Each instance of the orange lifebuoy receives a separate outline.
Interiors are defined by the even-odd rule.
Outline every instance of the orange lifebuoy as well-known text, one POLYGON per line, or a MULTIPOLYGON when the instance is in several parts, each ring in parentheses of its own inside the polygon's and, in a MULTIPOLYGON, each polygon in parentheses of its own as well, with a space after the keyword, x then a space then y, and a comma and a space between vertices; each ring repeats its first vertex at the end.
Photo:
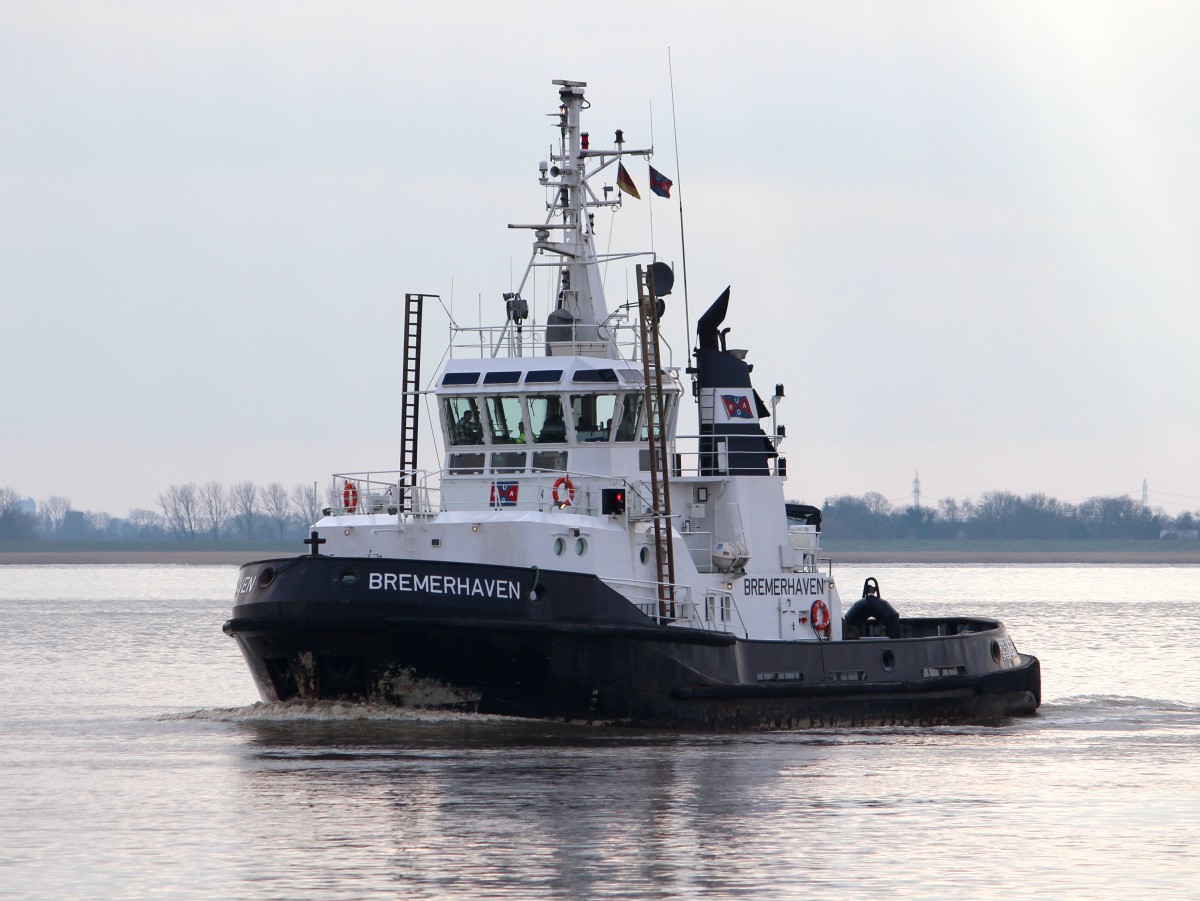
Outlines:
POLYGON ((355 483, 345 479, 342 498, 345 511, 351 511, 357 509, 359 497, 357 487, 355 483))
POLYGON ((823 600, 817 599, 812 604, 810 610, 811 625, 814 631, 826 638, 830 638, 830 624, 831 620, 829 608, 823 600))
POLYGON ((575 494, 575 489, 571 480, 566 476, 561 476, 554 482, 552 493, 555 504, 561 507, 570 506, 573 502, 575 494), (566 488, 566 493, 565 501, 560 494, 560 488, 566 488))

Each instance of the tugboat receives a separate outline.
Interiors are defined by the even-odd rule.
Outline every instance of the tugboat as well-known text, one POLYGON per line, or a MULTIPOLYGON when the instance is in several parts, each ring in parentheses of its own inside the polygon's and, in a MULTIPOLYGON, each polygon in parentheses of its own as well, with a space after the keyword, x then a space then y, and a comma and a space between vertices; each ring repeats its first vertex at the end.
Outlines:
POLYGON ((638 254, 599 255, 593 214, 622 205, 625 157, 650 158, 653 149, 628 149, 619 130, 612 149, 595 149, 581 125, 586 83, 557 80, 559 141, 537 177, 548 198, 543 222, 509 226, 533 232, 533 253, 518 291, 503 294, 505 320, 494 328, 452 328, 451 357, 427 391, 420 382, 421 319, 427 295, 405 295, 400 470, 334 474, 328 502, 301 556, 252 562, 241 568, 227 634, 236 639, 264 702, 347 700, 595 724, 714 730, 979 723, 1034 713, 1041 702, 1039 660, 1018 652, 1001 622, 976 616, 901 618, 869 578, 860 598, 844 612, 829 560, 821 555, 819 508, 785 503, 784 427, 776 422, 783 385, 765 403, 753 387, 745 351, 726 346, 729 288, 698 319, 696 350, 682 370, 665 352, 658 326, 674 281, 672 268, 647 253, 633 266, 638 299, 609 310, 599 267, 638 254), (440 433, 439 471, 417 469, 418 428, 423 398, 434 405, 440 433), (523 293, 534 275, 549 269, 554 306, 538 324, 523 293), (697 432, 689 436, 676 430, 685 399, 697 408, 697 432))

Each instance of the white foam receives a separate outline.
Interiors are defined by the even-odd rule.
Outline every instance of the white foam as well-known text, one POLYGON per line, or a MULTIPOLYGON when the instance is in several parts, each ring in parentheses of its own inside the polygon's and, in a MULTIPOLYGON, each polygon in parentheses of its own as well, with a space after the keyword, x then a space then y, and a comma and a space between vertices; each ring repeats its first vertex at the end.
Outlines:
POLYGON ((256 703, 239 707, 203 709, 164 714, 157 718, 161 721, 183 721, 187 720, 238 723, 268 723, 386 721, 421 723, 490 722, 511 722, 514 718, 460 711, 436 709, 403 708, 387 705, 338 701, 289 701, 274 703, 256 703))

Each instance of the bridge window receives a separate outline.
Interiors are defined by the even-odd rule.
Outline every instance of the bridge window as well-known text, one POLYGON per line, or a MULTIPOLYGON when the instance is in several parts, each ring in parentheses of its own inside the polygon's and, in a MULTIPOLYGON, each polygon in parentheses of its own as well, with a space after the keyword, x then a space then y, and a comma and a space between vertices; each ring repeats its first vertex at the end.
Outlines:
POLYGON ((534 471, 544 471, 565 472, 567 468, 567 451, 534 451, 532 463, 534 471))
POLYGON ((496 452, 491 455, 491 468, 493 473, 504 473, 523 472, 526 467, 527 454, 523 451, 507 451, 503 452, 496 452))
POLYGON ((444 398, 444 409, 445 421, 449 443, 456 446, 465 445, 480 445, 484 443, 478 403, 474 397, 456 396, 444 398))
POLYGON ((616 394, 578 394, 571 396, 572 413, 578 442, 608 441, 616 404, 616 394))
POLYGON ((525 443, 524 425, 520 398, 515 396, 488 396, 485 401, 489 422, 492 444, 525 443))
POLYGON ((455 453, 448 456, 448 470, 450 474, 479 474, 483 472, 485 457, 484 453, 455 453))
POLYGON ((577 383, 588 382, 617 382, 618 378, 616 372, 612 369, 580 369, 573 374, 572 381, 577 383))
POLYGON ((567 439, 566 428, 561 397, 554 395, 531 395, 528 400, 530 423, 536 443, 564 443, 567 439))
POLYGON ((637 441, 637 430, 640 413, 643 403, 644 395, 640 393, 631 393, 623 395, 620 414, 615 437, 615 441, 637 441))
MULTIPOLYGON (((670 434, 669 424, 671 423, 674 399, 672 395, 664 395, 662 404, 663 416, 661 425, 665 427, 668 434, 670 434)), ((642 421, 640 433, 640 440, 645 441, 649 440, 649 411, 647 411, 647 415, 642 421)))
POLYGON ((521 371, 495 371, 484 374, 484 384, 515 384, 519 382, 521 375, 521 371))

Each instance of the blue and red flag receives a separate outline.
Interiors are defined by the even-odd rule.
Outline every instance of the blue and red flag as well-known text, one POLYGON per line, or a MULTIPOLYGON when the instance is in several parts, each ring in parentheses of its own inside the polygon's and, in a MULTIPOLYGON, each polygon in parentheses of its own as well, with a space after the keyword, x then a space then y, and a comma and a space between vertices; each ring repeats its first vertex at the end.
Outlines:
POLYGON ((724 394, 722 397, 728 419, 739 418, 754 419, 755 416, 750 404, 748 396, 744 395, 734 395, 724 394))
POLYGON ((649 167, 650 187, 655 194, 668 199, 673 182, 660 173, 652 166, 649 167))
POLYGON ((493 482, 491 486, 490 506, 495 507, 501 507, 514 506, 518 504, 519 482, 493 482))

